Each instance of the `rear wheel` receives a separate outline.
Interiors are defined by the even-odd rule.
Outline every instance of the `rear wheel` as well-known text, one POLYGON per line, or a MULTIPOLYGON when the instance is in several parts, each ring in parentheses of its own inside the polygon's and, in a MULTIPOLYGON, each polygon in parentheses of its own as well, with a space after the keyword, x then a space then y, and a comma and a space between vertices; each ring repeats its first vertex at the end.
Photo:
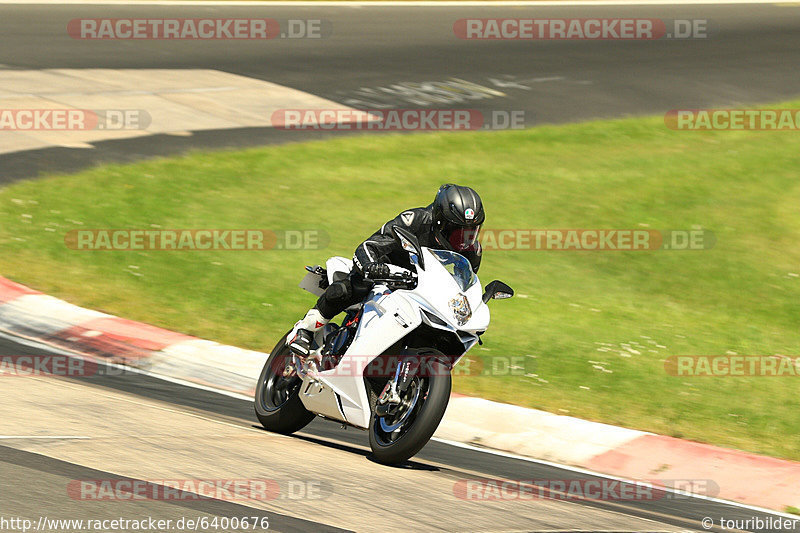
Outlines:
POLYGON ((274 347, 263 368, 257 383, 254 401, 256 416, 265 429, 278 433, 289 434, 300 430, 312 421, 315 415, 306 409, 300 400, 299 393, 302 381, 295 371, 285 372, 293 358, 284 338, 274 347))
POLYGON ((439 425, 447 406, 451 390, 451 378, 448 365, 436 357, 444 355, 435 349, 423 349, 418 352, 417 357, 427 357, 419 376, 414 377, 406 391, 402 394, 400 403, 383 416, 373 413, 369 429, 370 446, 376 461, 386 464, 394 464, 403 462, 419 452, 430 439, 439 425))

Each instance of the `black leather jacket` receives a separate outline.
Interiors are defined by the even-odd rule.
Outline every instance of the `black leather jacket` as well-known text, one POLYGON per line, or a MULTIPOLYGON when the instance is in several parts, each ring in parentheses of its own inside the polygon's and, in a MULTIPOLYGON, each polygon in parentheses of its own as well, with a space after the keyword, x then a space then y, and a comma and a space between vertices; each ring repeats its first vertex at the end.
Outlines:
MULTIPOLYGON (((402 249, 395 238, 391 228, 396 225, 411 232, 418 238, 420 245, 436 249, 443 248, 435 241, 433 226, 432 205, 406 210, 393 219, 385 223, 379 230, 357 247, 354 256, 354 263, 357 270, 362 270, 364 265, 375 262, 387 263, 407 268, 411 266, 407 252, 402 249)), ((479 243, 475 250, 461 252, 470 262, 474 272, 478 272, 481 260, 482 250, 479 243)))

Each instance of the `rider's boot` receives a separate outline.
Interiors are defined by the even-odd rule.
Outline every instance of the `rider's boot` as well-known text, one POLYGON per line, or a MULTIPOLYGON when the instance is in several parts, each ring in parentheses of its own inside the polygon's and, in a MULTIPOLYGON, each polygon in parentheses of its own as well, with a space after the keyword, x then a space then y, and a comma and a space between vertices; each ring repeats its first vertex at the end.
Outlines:
POLYGON ((304 318, 297 322, 287 337, 286 341, 290 349, 295 353, 299 355, 305 356, 309 355, 313 343, 314 333, 328 323, 329 319, 323 317, 318 309, 313 308, 307 312, 304 318))

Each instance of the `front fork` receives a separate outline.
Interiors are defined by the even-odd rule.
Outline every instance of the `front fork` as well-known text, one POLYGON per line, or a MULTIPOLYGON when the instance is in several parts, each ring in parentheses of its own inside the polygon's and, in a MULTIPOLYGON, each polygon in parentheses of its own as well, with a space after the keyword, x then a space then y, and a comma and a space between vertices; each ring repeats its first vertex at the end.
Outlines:
POLYGON ((417 373, 421 364, 417 357, 408 357, 399 361, 393 378, 389 380, 377 400, 376 407, 376 413, 379 417, 386 416, 392 407, 402 403, 402 397, 408 389, 417 373))

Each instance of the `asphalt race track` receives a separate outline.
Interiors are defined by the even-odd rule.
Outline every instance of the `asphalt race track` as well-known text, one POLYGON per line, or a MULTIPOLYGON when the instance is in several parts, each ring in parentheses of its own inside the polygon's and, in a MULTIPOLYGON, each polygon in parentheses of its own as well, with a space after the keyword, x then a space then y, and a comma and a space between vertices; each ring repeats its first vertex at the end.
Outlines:
MULTIPOLYGON (((42 515, 54 519, 99 519, 153 517, 166 520, 193 517, 268 516, 271 530, 284 531, 388 530, 509 531, 708 531, 699 522, 705 517, 743 520, 768 516, 762 512, 713 500, 674 495, 648 500, 555 500, 466 501, 456 498, 453 485, 464 479, 598 480, 596 476, 534 461, 433 441, 405 466, 387 467, 371 461, 366 433, 317 420, 295 436, 285 437, 263 432, 252 414, 252 402, 131 372, 112 370, 81 378, 0 376, 0 436, 0 471, 3 481, 0 491, 4 516, 26 517, 36 523, 42 515), (154 484, 161 480, 204 479, 265 479, 276 480, 282 492, 274 499, 252 501, 208 500, 97 501, 77 499, 68 490, 74 480, 144 480, 154 484), (292 498, 286 487, 299 481, 315 484, 314 498, 292 498), (56 434, 58 438, 36 438, 56 434)), ((64 354, 37 343, 2 335, 0 339, 0 356, 64 354)))
MULTIPOLYGON (((462 79, 488 89, 486 98, 464 102, 425 102, 428 108, 473 108, 484 112, 523 110, 527 125, 570 122, 594 118, 663 113, 669 109, 760 104, 800 95, 800 4, 761 5, 543 7, 309 7, 0 5, 0 72, 56 68, 116 68, 213 69, 276 83, 358 108, 415 106, 395 86, 462 79), (331 33, 322 40, 226 41, 80 41, 67 36, 66 23, 74 18, 151 17, 257 17, 321 19, 331 33), (616 17, 708 20, 708 39, 643 41, 467 41, 453 37, 454 20, 472 17, 616 17)), ((465 531, 704 531, 702 517, 742 519, 767 516, 762 512, 707 499, 671 497, 650 501, 461 501, 453 495, 457 480, 480 478, 523 479, 595 479, 591 474, 432 440, 409 464, 391 469, 370 460, 366 433, 317 420, 293 438, 273 435, 258 428, 250 402, 130 372, 82 378, 0 378, 0 499, 3 516, 91 519, 135 518, 268 517, 271 531, 418 531, 439 529, 465 531), (82 479, 143 480, 269 478, 279 483, 281 496, 265 500, 202 500, 106 502, 76 500, 67 490, 71 481, 82 479), (296 480, 307 480, 319 493, 293 498, 287 489, 296 480), (55 431, 59 438, 34 438, 55 431)), ((72 171, 105 161, 130 161, 202 147, 247 146, 326 137, 334 133, 280 131, 269 128, 240 128, 97 142, 92 149, 54 147, 0 155, 0 184, 50 171, 72 171)), ((0 355, 50 354, 48 347, 0 335, 0 355)))
MULTIPOLYGON (((789 4, 729 5, 529 7, 287 7, 43 5, 0 5, 0 76, 3 69, 80 68, 210 68, 276 83, 360 108, 417 107, 398 91, 384 90, 398 84, 437 82, 459 79, 502 92, 504 96, 446 104, 431 102, 427 106, 524 112, 526 125, 564 122, 634 114, 659 114, 671 109, 768 103, 800 95, 800 77, 795 67, 800 61, 800 6, 789 4), (283 20, 292 18, 322 20, 322 39, 276 39, 267 41, 81 40, 69 37, 66 23, 75 18, 148 17, 267 17, 283 20), (656 18, 707 21, 707 38, 676 40, 624 40, 476 41, 455 38, 453 24, 457 19, 478 17, 534 17, 541 18, 596 17, 656 18)), ((199 132, 192 136, 160 135, 129 140, 97 142, 94 150, 54 148, 0 156, 0 182, 32 176, 44 170, 74 170, 101 161, 125 161, 205 146, 215 147, 287 142, 318 137, 323 133, 250 128, 199 132)))

